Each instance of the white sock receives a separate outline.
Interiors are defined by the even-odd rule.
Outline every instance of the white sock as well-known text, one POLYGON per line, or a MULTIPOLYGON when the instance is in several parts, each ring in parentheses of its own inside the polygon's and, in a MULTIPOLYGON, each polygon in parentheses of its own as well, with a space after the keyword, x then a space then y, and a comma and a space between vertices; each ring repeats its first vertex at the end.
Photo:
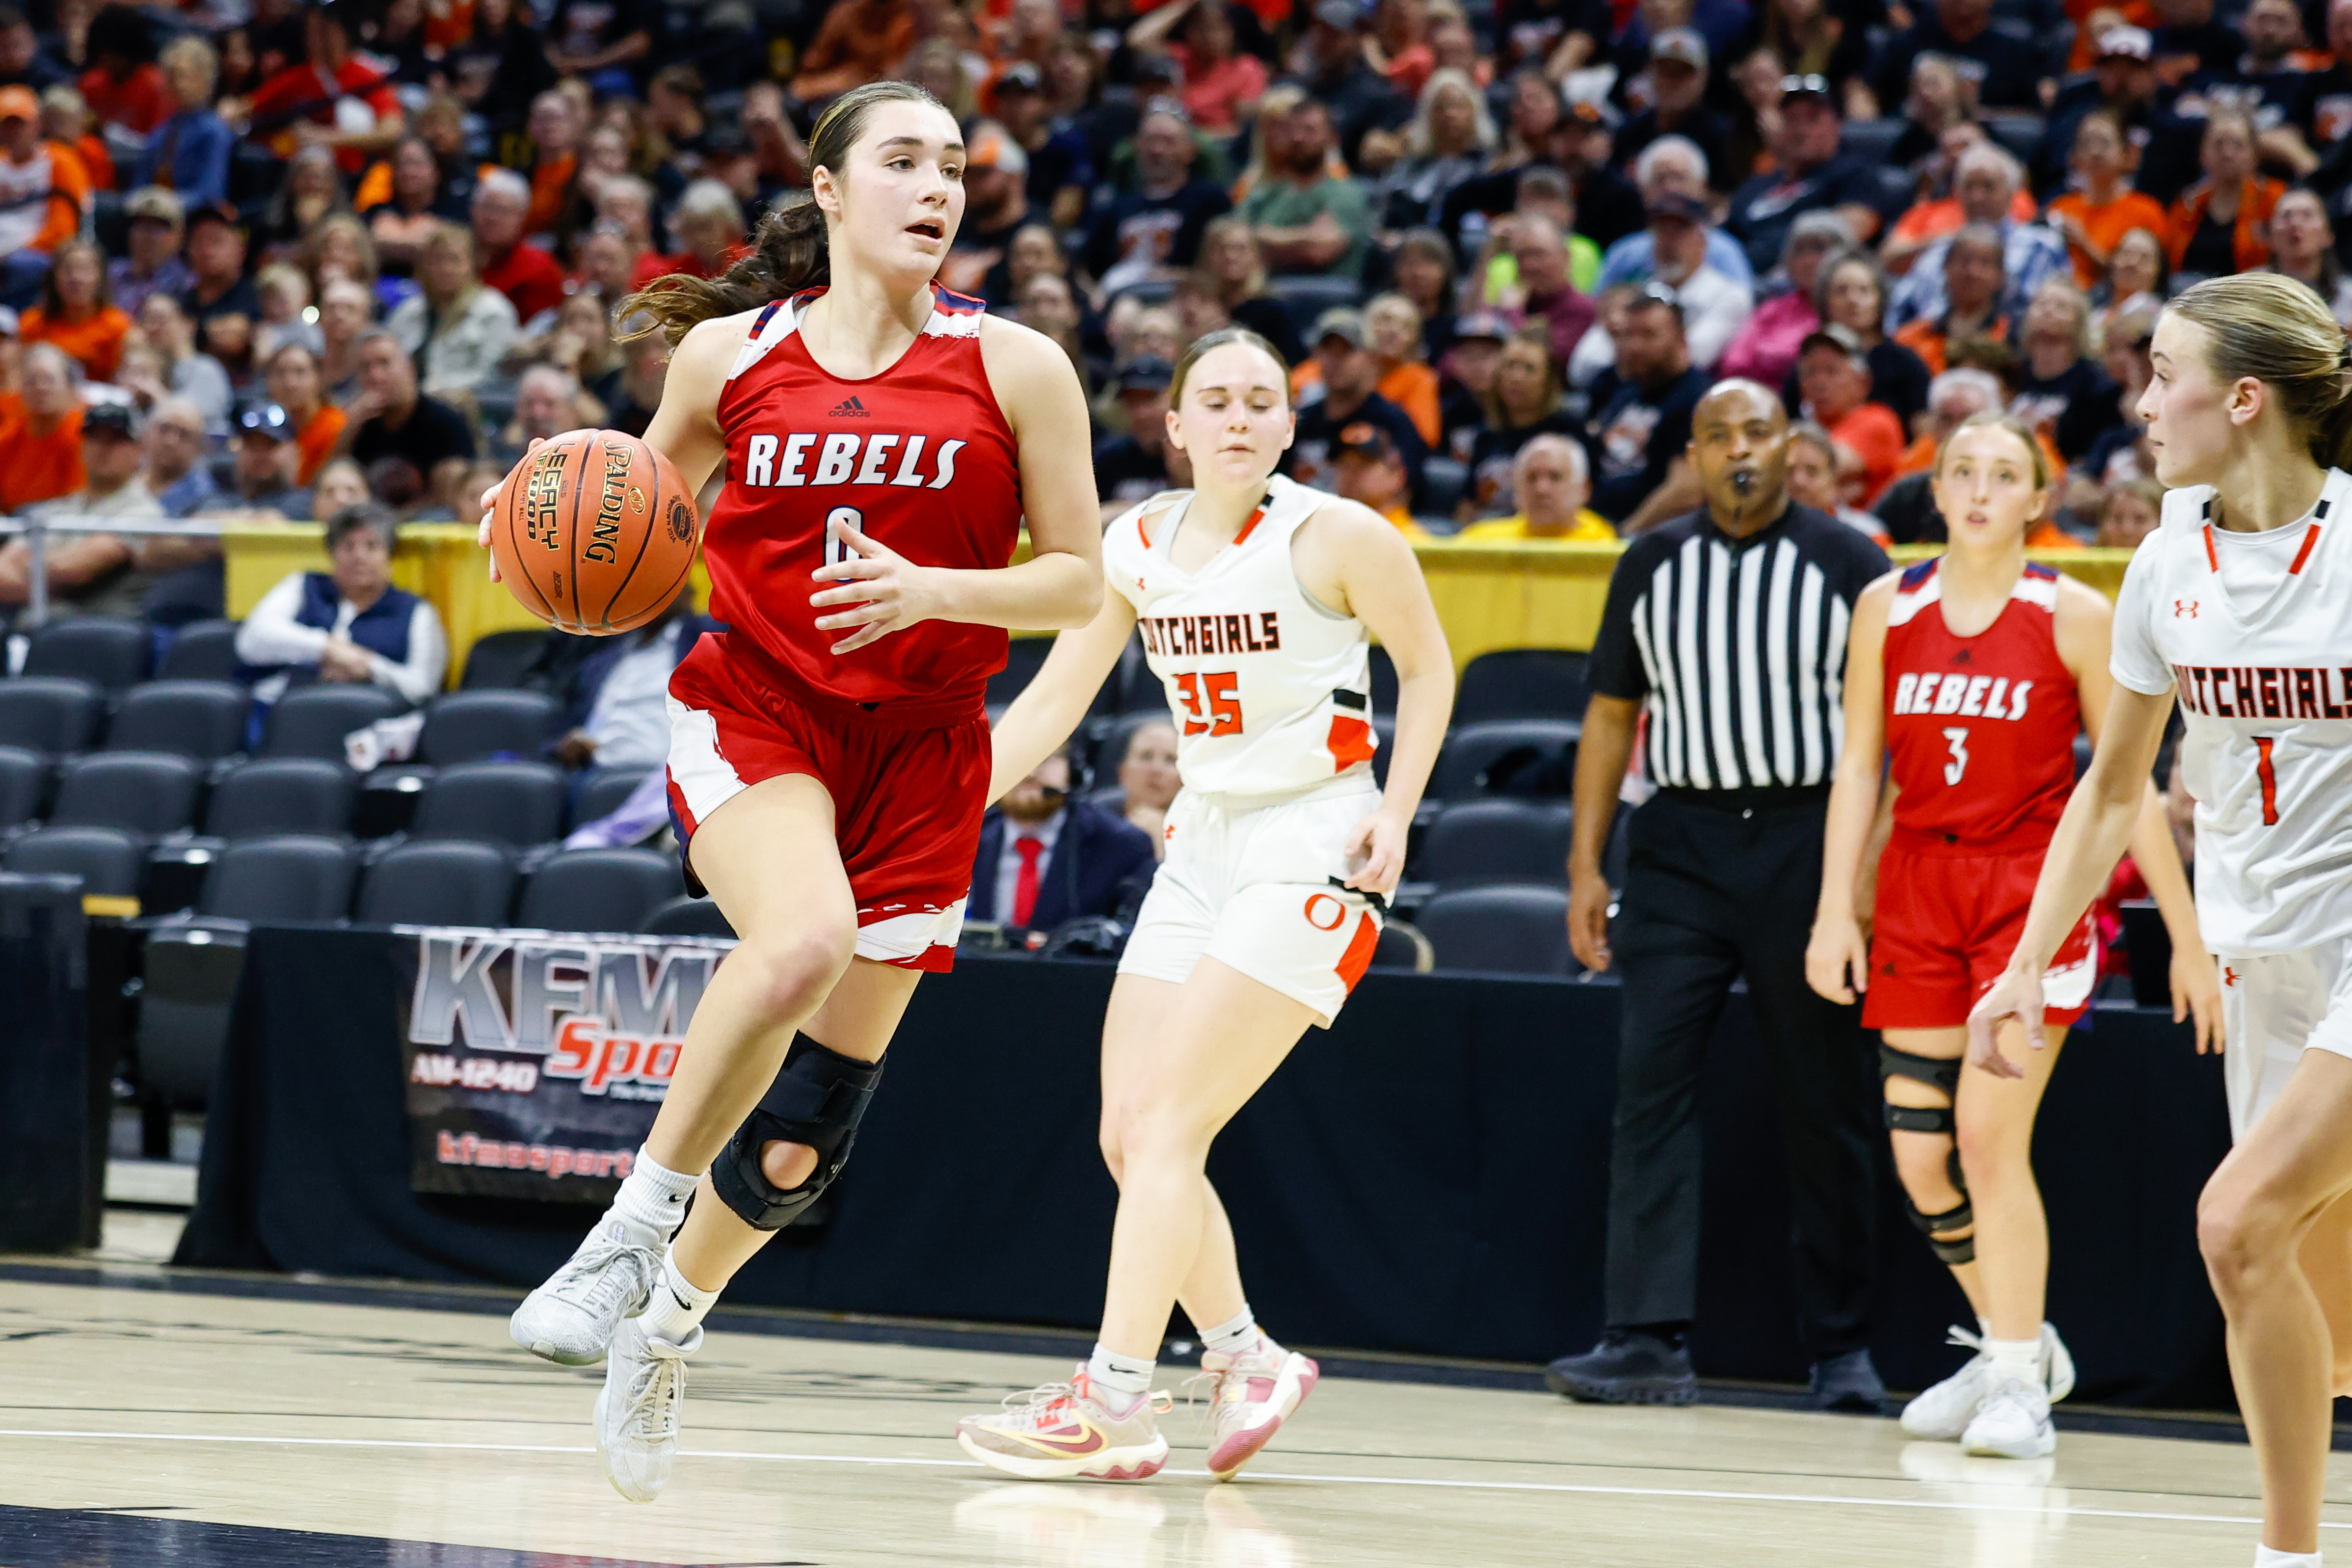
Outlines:
POLYGON ((684 1218, 687 1201, 694 1191, 699 1176, 667 1169, 640 1148, 629 1176, 625 1178, 612 1206, 625 1220, 640 1228, 656 1231, 665 1243, 674 1235, 684 1218))
POLYGON ((1156 1362, 1123 1356, 1111 1352, 1097 1341, 1087 1365, 1087 1379, 1101 1403, 1116 1416, 1126 1416, 1150 1393, 1151 1380, 1156 1371, 1156 1362))
POLYGON ((2254 1568, 2321 1568, 2322 1559, 2321 1552, 2297 1553, 2280 1551, 2258 1544, 2254 1568))
POLYGON ((1227 1322, 1202 1330, 1202 1342, 1205 1349, 1230 1356, 1235 1356, 1255 1350, 1264 1337, 1255 1321, 1253 1311, 1245 1301, 1239 1314, 1227 1322))
POLYGON ((648 1335, 658 1337, 672 1344, 682 1344, 696 1332, 721 1292, 718 1290, 702 1290, 685 1279, 677 1267, 673 1255, 665 1251, 661 1279, 655 1284, 640 1319, 641 1326, 648 1335))
POLYGON ((2041 1343, 2038 1335, 2033 1339, 2012 1341, 1987 1337, 1983 1342, 1983 1350, 1992 1360, 1995 1366, 2011 1369, 2029 1377, 2038 1375, 2040 1368, 2041 1343))

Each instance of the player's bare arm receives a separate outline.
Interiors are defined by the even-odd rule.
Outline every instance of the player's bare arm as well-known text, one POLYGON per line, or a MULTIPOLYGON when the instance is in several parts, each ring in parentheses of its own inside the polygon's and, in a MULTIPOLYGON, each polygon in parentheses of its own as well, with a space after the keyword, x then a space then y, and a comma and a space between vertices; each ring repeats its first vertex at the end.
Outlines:
POLYGON ((1889 610, 1900 574, 1889 571, 1858 595, 1849 636, 1843 696, 1845 740, 1835 772, 1826 814, 1822 887, 1806 957, 1807 981, 1819 995, 1849 1005, 1867 987, 1868 950, 1858 916, 1856 896, 1866 851, 1880 811, 1885 756, 1884 651, 1889 610))
MULTIPOLYGON (((2142 804, 2130 833, 2129 851, 2164 918, 2172 948, 2169 979, 2175 1021, 2193 1019, 2197 1051, 2221 1051, 2224 1044, 2218 969, 2200 936, 2191 889, 2151 775, 2143 775, 2142 804)), ((2109 667, 2115 608, 2102 593, 2079 581, 2061 577, 2054 628, 2059 653, 2076 679, 2085 727, 2096 746, 2116 686, 2109 667)))
POLYGON ((1082 627, 1095 615, 1101 594, 1098 510, 1087 437, 1090 425, 1082 391, 1066 355, 1049 340, 1016 324, 990 318, 981 327, 982 351, 992 391, 1016 439, 1025 524, 1032 544, 1032 559, 1002 570, 947 570, 913 563, 846 524, 831 525, 852 559, 813 573, 817 580, 842 584, 812 594, 819 629, 848 632, 833 652, 848 653, 901 627, 934 620, 1029 630, 1082 627))

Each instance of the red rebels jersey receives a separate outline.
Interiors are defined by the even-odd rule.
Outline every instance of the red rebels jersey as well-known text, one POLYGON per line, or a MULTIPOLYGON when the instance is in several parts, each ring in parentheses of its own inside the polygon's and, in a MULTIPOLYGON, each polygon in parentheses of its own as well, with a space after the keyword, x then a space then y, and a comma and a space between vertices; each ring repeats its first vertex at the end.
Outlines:
POLYGON ((1888 752, 1898 795, 1894 813, 1896 828, 1978 851, 2009 842, 2041 845, 2053 831, 2075 780, 2073 744, 2081 726, 2078 691, 2054 643, 2057 572, 2044 565, 2028 563, 1995 622, 1975 637, 1962 638, 1948 631, 1940 610, 1939 558, 1906 570, 1890 605, 1883 661, 1888 752))
POLYGON ((983 304, 934 287, 935 308, 921 334, 891 369, 867 381, 842 381, 818 366, 796 330, 802 314, 823 288, 770 304, 757 318, 720 395, 717 415, 726 441, 726 483, 707 523, 702 549, 713 587, 710 612, 730 628, 727 648, 793 691, 856 705, 914 725, 955 723, 983 712, 986 679, 1006 664, 1008 634, 1000 628, 928 621, 839 656, 829 649, 848 632, 817 630, 810 595, 822 590, 811 574, 841 550, 827 544, 830 519, 838 517, 919 566, 1000 570, 1012 562, 1023 511, 1015 441, 985 375, 979 337, 983 304))

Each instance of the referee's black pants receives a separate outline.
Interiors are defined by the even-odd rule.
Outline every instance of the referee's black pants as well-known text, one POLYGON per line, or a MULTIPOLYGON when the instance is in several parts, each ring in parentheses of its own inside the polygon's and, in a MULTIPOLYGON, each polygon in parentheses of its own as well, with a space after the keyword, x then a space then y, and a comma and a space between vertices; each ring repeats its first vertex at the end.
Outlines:
POLYGON ((1814 1361, 1864 1348, 1873 1260, 1873 1148, 1877 1120, 1874 1057, 1858 1010, 1823 999, 1806 984, 1803 961, 1820 885, 1825 799, 1811 793, 1743 807, 1739 797, 1664 792, 1636 810, 1630 828, 1630 864, 1610 943, 1622 986, 1621 1054, 1614 1119, 1605 1289, 1606 1322, 1618 1327, 1690 1322, 1696 1315, 1701 1199, 1701 1133, 1696 1095, 1704 1053, 1735 978, 1743 975, 1771 1077, 1792 1197, 1795 1275, 1803 1344, 1814 1361))

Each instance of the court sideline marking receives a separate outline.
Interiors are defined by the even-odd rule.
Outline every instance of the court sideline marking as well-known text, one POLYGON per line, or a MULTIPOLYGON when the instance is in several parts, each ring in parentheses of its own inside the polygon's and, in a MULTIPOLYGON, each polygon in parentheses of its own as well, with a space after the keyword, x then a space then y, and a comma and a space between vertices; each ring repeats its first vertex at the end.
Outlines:
MULTIPOLYGON (((1549 1482, 1522 1482, 1252 1471, 1255 1479, 1346 1485, 1829 1505, 1851 1508, 1901 1508, 1973 1512, 2001 1512, 2162 1522, 2262 1523, 2258 1516, 2202 1514, 1930 1499, 1907 1499, 1549 1482)), ((341 1437, 247 1436, 0 1428, 0 1437, 26 1437, 582 1455, 594 1453, 593 1447, 341 1437)), ((680 1457, 716 1459, 987 1469, 974 1460, 891 1457, 801 1454, 762 1451, 681 1449, 680 1457)), ((1168 1475, 1205 1478, 1207 1471, 1170 1469, 1168 1475)), ((2322 1520, 2321 1528, 2352 1529, 2352 1522, 2322 1520)), ((1913 1483, 1990 1487, 1996 1482, 1937 1482, 1913 1483)))

